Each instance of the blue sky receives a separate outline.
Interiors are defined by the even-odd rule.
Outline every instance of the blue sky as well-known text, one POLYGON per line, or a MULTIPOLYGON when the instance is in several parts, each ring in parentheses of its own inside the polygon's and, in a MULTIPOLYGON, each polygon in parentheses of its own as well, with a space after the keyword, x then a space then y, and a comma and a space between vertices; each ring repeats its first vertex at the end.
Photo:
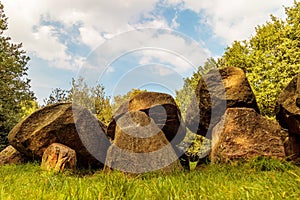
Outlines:
POLYGON ((110 1, 102 0, 62 0, 58 1, 44 0, 2 0, 6 14, 9 18, 8 22, 9 28, 5 34, 9 35, 15 43, 23 43, 24 48, 31 59, 29 63, 29 76, 33 90, 41 105, 44 98, 48 97, 52 89, 59 87, 68 90, 71 86, 70 82, 73 77, 83 76, 91 86, 100 83, 105 86, 107 94, 111 96, 127 93, 131 88, 139 88, 165 92, 172 94, 182 86, 184 77, 190 76, 197 66, 203 64, 208 57, 218 58, 224 53, 224 49, 235 40, 249 39, 254 33, 256 26, 264 23, 270 19, 270 13, 284 19, 284 7, 293 5, 293 0, 209 0, 114 0, 110 1))

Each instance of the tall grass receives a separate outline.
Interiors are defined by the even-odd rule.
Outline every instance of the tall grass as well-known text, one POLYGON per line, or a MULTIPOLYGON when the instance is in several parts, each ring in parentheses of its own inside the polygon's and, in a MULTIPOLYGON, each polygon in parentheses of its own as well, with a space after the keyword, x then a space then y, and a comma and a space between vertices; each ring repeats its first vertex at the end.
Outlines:
POLYGON ((232 164, 212 164, 200 167, 196 170, 190 172, 186 171, 179 171, 169 175, 164 175, 156 173, 151 173, 129 177, 119 172, 105 173, 101 171, 87 174, 67 172, 63 173, 55 173, 42 171, 37 163, 33 164, 4 166, 0 167, 0 199, 89 199, 195 199, 296 199, 300 197, 300 169, 290 164, 278 162, 273 160, 259 159, 243 164, 238 163, 232 164))

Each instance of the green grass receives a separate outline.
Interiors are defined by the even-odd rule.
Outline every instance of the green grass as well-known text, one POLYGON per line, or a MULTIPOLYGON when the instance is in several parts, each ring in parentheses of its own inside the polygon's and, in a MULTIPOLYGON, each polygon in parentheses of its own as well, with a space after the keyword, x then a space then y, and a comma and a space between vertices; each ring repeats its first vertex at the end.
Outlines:
POLYGON ((107 174, 101 171, 87 174, 66 172, 64 173, 57 173, 42 171, 38 164, 13 165, 0 167, 0 199, 299 199, 300 195, 300 168, 287 163, 282 163, 277 161, 258 158, 247 163, 242 164, 238 163, 226 164, 212 164, 204 166, 190 172, 186 171, 175 172, 173 175, 164 175, 156 173, 152 173, 129 177, 119 172, 114 172, 107 174))

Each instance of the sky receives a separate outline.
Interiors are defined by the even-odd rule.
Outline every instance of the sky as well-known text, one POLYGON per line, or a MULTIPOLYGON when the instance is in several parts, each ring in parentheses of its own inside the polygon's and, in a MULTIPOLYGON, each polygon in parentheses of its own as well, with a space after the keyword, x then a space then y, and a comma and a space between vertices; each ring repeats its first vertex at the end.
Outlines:
POLYGON ((4 11, 8 19, 8 29, 5 34, 11 37, 13 43, 22 43, 27 55, 30 57, 28 75, 31 80, 31 87, 39 103, 43 105, 43 99, 47 98, 54 88, 71 89, 71 78, 83 77, 90 86, 100 84, 104 85, 106 94, 112 96, 126 93, 133 88, 146 89, 175 95, 175 91, 182 87, 184 78, 189 76, 210 57, 217 59, 234 40, 242 40, 249 39, 255 32, 255 27, 264 23, 270 19, 270 13, 281 18, 285 18, 284 7, 293 5, 293 0, 177 0, 69 0, 54 1, 50 0, 2 0, 4 11))

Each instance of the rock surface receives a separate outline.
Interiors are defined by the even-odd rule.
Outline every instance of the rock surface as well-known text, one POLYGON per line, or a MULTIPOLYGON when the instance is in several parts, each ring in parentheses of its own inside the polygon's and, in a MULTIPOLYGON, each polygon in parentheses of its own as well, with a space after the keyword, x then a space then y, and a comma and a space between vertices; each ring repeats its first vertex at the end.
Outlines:
POLYGON ((63 172, 66 169, 72 169, 72 170, 76 169, 76 152, 72 149, 64 145, 57 143, 53 143, 45 150, 42 159, 41 168, 45 170, 51 171, 51 170, 63 172))
POLYGON ((275 121, 270 120, 258 114, 254 109, 244 108, 228 108, 225 114, 222 118, 221 122, 217 124, 213 130, 211 158, 212 162, 228 162, 234 160, 247 160, 259 156, 265 156, 280 159, 285 159, 286 157, 285 146, 287 145, 285 141, 288 137, 288 133, 281 129, 280 125, 275 121))
POLYGON ((55 143, 61 143, 75 150, 77 154, 77 162, 80 167, 100 167, 104 165, 99 160, 104 163, 107 149, 111 145, 105 134, 106 127, 98 120, 86 109, 76 106, 74 106, 70 103, 60 103, 45 107, 35 112, 16 125, 10 132, 8 137, 10 144, 16 148, 19 151, 27 156, 38 160, 42 160, 43 153, 50 144, 55 143))
POLYGON ((148 117, 144 112, 138 111, 131 111, 123 115, 118 119, 115 134, 115 138, 113 144, 109 149, 107 154, 106 165, 110 168, 133 174, 161 170, 164 172, 172 171, 174 169, 182 169, 177 156, 172 146, 166 138, 164 134, 159 127, 155 124, 154 120, 148 117))
POLYGON ((114 139, 115 135, 116 125, 116 120, 129 111, 141 111, 145 113, 154 120, 154 121, 163 132, 168 140, 173 144, 177 144, 181 142, 185 136, 185 126, 181 117, 181 113, 174 100, 172 96, 167 94, 154 92, 143 92, 133 97, 130 101, 125 103, 115 112, 114 116, 114 120, 109 124, 107 132, 108 136, 114 139))
POLYGON ((289 134, 289 136, 287 140, 286 141, 286 148, 287 160, 294 161, 297 163, 299 163, 300 159, 300 137, 297 135, 289 134))
POLYGON ((281 126, 287 129, 288 129, 289 133, 293 134, 297 134, 299 138, 300 136, 300 74, 296 75, 292 80, 279 96, 277 101, 276 104, 275 110, 276 114, 276 118, 279 122, 281 126))
POLYGON ((15 149, 13 146, 10 145, 8 146, 0 152, 0 167, 1 165, 10 164, 19 164, 24 163, 29 160, 27 157, 15 149))
POLYGON ((240 107, 254 108, 259 114, 259 111, 256 100, 245 74, 242 69, 234 67, 228 67, 221 69, 214 69, 210 71, 205 75, 201 78, 196 89, 196 93, 195 97, 189 107, 186 114, 186 124, 189 129, 193 132, 203 136, 210 138, 210 133, 212 129, 221 119, 227 108, 240 107))

